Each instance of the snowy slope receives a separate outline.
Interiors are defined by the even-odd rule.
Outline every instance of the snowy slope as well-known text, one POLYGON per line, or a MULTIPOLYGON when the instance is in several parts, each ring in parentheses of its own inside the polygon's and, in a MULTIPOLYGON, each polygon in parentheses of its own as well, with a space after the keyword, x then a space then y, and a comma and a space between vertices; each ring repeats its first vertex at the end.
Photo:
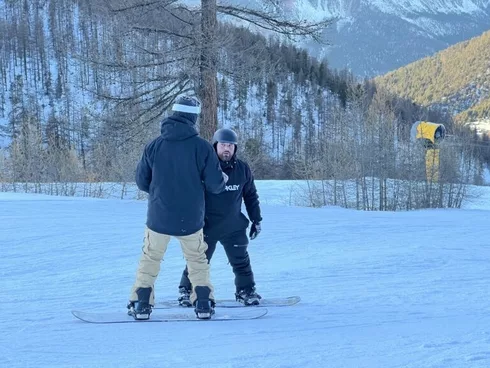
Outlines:
POLYGON ((313 15, 315 11, 310 9, 318 9, 323 10, 325 15, 330 16, 347 16, 360 7, 370 7, 386 14, 399 15, 410 15, 423 13, 436 14, 482 14, 486 8, 490 5, 490 1, 486 0, 477 1, 467 0, 295 0, 295 6, 306 13, 309 9, 313 15))
MULTIPOLYGON (((295 307, 271 309, 265 318, 247 322, 90 325, 75 320, 68 311, 73 308, 97 308, 124 312, 140 252, 146 209, 145 201, 53 197, 25 194, 0 193, 0 284, 4 312, 0 321, 0 367, 303 367, 414 367, 490 367, 490 265, 490 231, 488 227, 488 210, 434 210, 394 213, 362 212, 332 208, 315 209, 277 205, 279 183, 272 187, 259 187, 263 208, 263 232, 249 246, 259 292, 264 296, 301 295, 303 300, 295 307)), ((184 261, 177 243, 172 241, 156 286, 157 299, 174 298, 184 261)), ((232 297, 234 289, 232 273, 219 247, 212 264, 212 277, 218 298, 232 297)), ((479 203, 478 208, 488 208, 488 203, 479 203)))
POLYGON ((469 122, 465 125, 469 125, 470 128, 476 131, 476 132, 479 136, 488 135, 490 136, 490 119, 484 119, 482 120, 469 122))
MULTIPOLYGON (((290 18, 318 21, 325 18, 338 17, 338 22, 324 32, 323 39, 328 45, 322 45, 312 42, 305 44, 312 53, 319 56, 327 56, 330 66, 340 69, 348 68, 360 76, 371 76, 384 74, 460 42, 482 34, 490 28, 490 0, 290 0, 277 2, 290 18)), ((224 0, 253 6, 264 3, 264 0, 224 0)))

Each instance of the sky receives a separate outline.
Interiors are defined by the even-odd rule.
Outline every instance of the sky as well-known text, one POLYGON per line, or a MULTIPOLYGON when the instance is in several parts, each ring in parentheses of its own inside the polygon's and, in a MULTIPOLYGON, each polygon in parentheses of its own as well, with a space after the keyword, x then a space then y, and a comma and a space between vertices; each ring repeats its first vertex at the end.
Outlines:
MULTIPOLYGON (((52 196, 16 193, 0 193, 0 287, 5 312, 0 320, 0 367, 186 367, 190 366, 228 368, 242 367, 429 368, 490 367, 490 262, 490 187, 481 187, 483 195, 460 210, 422 210, 406 212, 364 212, 333 207, 317 208, 296 207, 288 204, 290 182, 258 181, 263 214, 262 233, 248 245, 258 291, 264 297, 299 295, 303 299, 296 306, 280 308, 269 307, 266 317, 251 321, 152 323, 96 325, 78 321, 70 313, 72 309, 124 313, 141 251, 146 213, 146 201, 52 196)), ((179 244, 172 239, 156 285, 156 300, 175 299, 184 262, 179 244)), ((216 298, 232 298, 234 292, 233 273, 219 244, 210 267, 216 298)))

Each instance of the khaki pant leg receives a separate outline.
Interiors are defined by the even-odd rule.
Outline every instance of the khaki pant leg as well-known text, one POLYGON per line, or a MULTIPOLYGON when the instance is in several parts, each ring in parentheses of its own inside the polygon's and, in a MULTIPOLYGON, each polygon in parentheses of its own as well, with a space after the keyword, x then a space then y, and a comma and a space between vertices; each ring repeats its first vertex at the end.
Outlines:
POLYGON ((154 285, 160 270, 161 262, 167 249, 168 244, 171 238, 169 235, 161 234, 153 231, 146 227, 143 247, 138 269, 136 275, 136 281, 131 290, 130 301, 137 301, 138 299, 136 292, 137 288, 146 288, 151 287, 152 289, 150 300, 150 304, 154 306, 154 285))
POLYGON ((211 290, 210 299, 214 300, 213 287, 210 281, 210 267, 205 253, 207 249, 207 244, 204 242, 202 229, 195 233, 187 236, 178 236, 177 238, 180 242, 184 256, 187 262, 188 274, 189 279, 192 285, 192 292, 190 298, 191 303, 194 303, 196 299, 195 286, 207 286, 211 290))

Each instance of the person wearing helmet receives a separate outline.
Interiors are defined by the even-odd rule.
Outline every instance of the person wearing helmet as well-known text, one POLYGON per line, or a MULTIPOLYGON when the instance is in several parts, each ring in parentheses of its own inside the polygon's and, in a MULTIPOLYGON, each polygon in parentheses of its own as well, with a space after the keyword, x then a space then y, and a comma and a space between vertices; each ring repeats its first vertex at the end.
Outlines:
POLYGON ((136 170, 136 182, 139 189, 149 194, 146 226, 143 247, 135 282, 131 291, 127 313, 137 319, 149 319, 154 303, 154 285, 160 270, 160 265, 171 237, 177 238, 180 242, 189 271, 189 277, 193 286, 190 296, 190 303, 194 306, 197 317, 205 319, 210 318, 214 312, 214 297, 209 275, 209 265, 205 252, 207 247, 203 237, 205 202, 205 191, 215 195, 225 191, 225 179, 212 145, 200 137, 195 127, 200 111, 200 103, 195 97, 180 96, 173 105, 172 112, 161 124, 161 135, 149 143, 145 148, 136 170))
MULTIPOLYGON (((217 241, 222 244, 234 273, 236 290, 235 297, 237 301, 247 305, 256 305, 260 303, 261 296, 256 292, 254 278, 247 249, 248 242, 247 229, 251 220, 252 224, 249 234, 251 240, 255 239, 261 231, 261 223, 262 219, 258 196, 252 173, 248 164, 236 157, 238 143, 237 134, 231 129, 223 128, 216 131, 213 138, 213 146, 219 159, 221 168, 228 177, 226 190, 219 194, 207 192, 205 202, 205 215, 204 238, 208 246, 206 253, 209 262, 216 248, 217 241), (243 200, 250 221, 241 211, 243 200)), ((190 295, 192 282, 188 277, 188 269, 186 268, 183 273, 179 288, 180 297, 178 298, 180 306, 191 306, 190 295)))

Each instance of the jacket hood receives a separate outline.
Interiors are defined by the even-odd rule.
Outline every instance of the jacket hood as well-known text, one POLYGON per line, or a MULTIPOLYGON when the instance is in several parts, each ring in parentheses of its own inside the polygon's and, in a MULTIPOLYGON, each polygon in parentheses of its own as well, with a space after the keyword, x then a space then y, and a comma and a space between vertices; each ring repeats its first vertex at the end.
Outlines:
POLYGON ((172 141, 179 141, 187 139, 198 135, 198 133, 192 122, 180 116, 173 115, 164 119, 161 125, 161 135, 165 140, 172 141))

